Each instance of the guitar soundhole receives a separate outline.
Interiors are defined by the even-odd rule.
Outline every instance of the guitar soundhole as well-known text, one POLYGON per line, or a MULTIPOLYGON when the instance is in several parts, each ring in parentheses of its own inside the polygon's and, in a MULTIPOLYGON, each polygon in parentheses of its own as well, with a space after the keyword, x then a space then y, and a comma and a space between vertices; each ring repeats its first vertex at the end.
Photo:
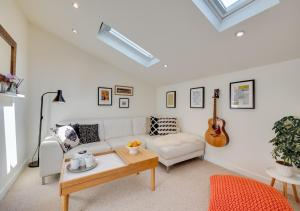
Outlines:
POLYGON ((213 129, 216 134, 220 134, 221 133, 220 128, 218 125, 213 125, 212 127, 213 129))

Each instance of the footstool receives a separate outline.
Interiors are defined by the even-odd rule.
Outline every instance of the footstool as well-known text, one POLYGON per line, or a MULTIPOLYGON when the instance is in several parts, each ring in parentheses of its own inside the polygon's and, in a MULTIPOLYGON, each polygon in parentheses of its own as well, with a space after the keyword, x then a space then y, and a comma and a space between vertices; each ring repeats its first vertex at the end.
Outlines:
POLYGON ((227 175, 215 175, 210 177, 210 200, 209 211, 257 211, 261 210, 268 211, 293 211, 286 198, 282 196, 280 192, 270 186, 254 180, 237 176, 227 175))

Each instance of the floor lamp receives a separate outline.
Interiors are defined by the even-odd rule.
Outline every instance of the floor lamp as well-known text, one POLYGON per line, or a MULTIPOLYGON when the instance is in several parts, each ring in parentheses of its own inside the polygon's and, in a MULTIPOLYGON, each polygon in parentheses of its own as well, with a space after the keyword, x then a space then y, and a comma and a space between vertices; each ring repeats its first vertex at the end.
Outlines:
MULTIPOLYGON (((43 106, 44 96, 48 94, 56 94, 56 96, 53 100, 53 102, 61 103, 65 103, 65 101, 62 95, 62 90, 58 90, 57 92, 48 92, 44 93, 41 97, 41 101, 40 116, 39 130, 38 143, 37 149, 38 155, 38 160, 30 162, 28 166, 32 168, 39 167, 39 151, 40 153, 41 136, 42 125, 43 117, 43 106)), ((36 150, 33 156, 33 158, 36 152, 36 150)))

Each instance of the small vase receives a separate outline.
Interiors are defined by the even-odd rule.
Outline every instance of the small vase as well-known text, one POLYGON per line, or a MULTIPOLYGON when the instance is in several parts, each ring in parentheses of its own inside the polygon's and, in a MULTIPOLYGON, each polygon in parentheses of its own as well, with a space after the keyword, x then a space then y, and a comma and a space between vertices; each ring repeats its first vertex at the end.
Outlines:
POLYGON ((8 84, 5 82, 0 82, 0 93, 4 93, 7 92, 8 88, 8 84))
POLYGON ((284 162, 280 161, 276 161, 276 170, 279 175, 286 177, 291 177, 293 174, 293 167, 294 166, 290 165, 289 166, 284 164, 284 162))
POLYGON ((15 83, 10 83, 9 88, 8 86, 7 92, 8 92, 12 93, 17 94, 17 88, 15 83))

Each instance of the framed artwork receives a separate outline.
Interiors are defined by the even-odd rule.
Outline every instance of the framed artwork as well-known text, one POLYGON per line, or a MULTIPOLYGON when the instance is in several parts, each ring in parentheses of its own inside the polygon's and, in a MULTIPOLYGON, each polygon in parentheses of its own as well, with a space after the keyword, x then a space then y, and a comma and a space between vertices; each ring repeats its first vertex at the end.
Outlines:
POLYGON ((176 108, 176 91, 170 91, 166 93, 166 107, 169 108, 176 108))
POLYGON ((247 81, 242 81, 234 82, 230 83, 230 108, 233 109, 255 109, 255 80, 245 80, 247 81))
POLYGON ((190 88, 190 108, 204 108, 205 106, 205 87, 197 87, 193 88, 190 88))
POLYGON ((98 105, 101 106, 112 106, 112 88, 104 87, 98 87, 98 105))
POLYGON ((119 108, 129 108, 129 98, 119 98, 119 108))
POLYGON ((129 96, 133 96, 133 89, 135 88, 127 86, 122 86, 116 85, 115 88, 115 95, 129 96))

